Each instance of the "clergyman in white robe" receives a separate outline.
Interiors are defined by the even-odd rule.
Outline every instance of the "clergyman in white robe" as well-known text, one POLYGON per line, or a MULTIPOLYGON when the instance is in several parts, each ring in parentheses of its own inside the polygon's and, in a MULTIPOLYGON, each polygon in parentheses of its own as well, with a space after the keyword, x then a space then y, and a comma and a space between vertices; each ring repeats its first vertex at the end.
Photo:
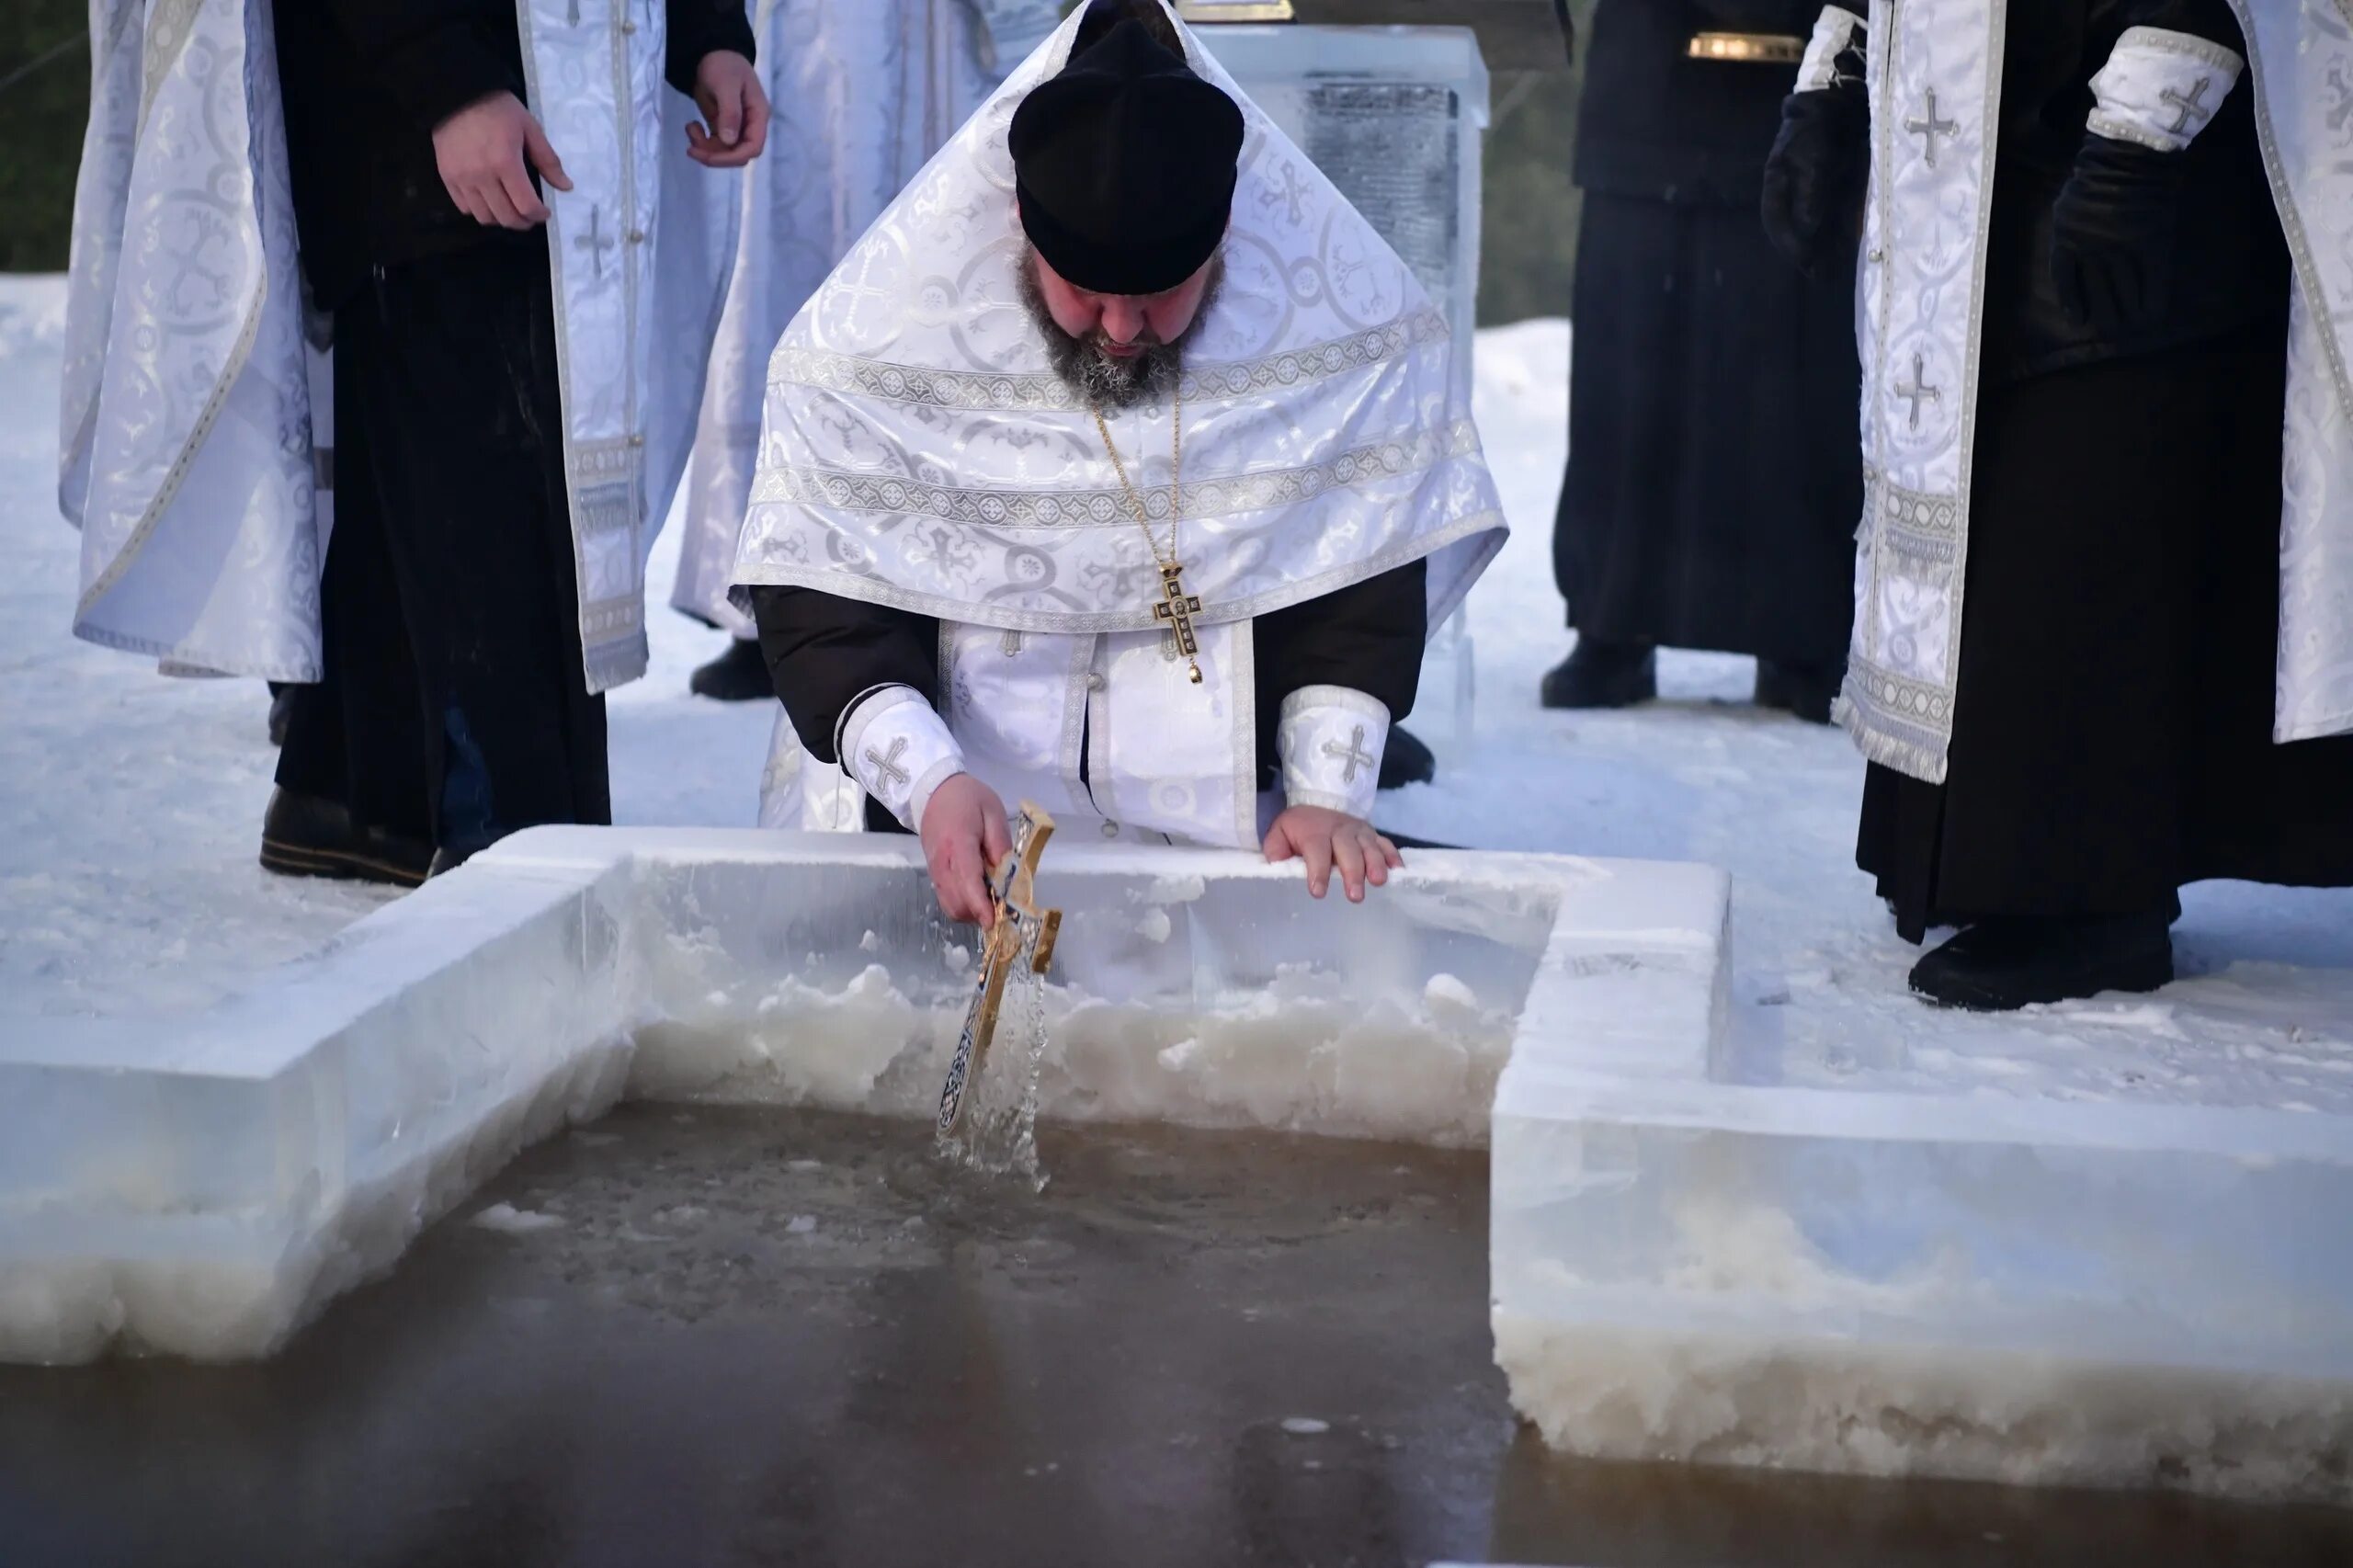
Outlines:
MULTIPOLYGON (((737 543, 753 482, 768 355, 794 314, 895 197, 1054 25, 1059 7, 1052 0, 763 0, 754 15, 762 73, 774 106, 770 154, 744 176, 739 242, 703 396, 685 494, 685 536, 670 602, 678 611, 748 641, 755 635, 749 619, 729 602, 737 543)), ((697 676, 696 690, 724 699, 767 698, 769 687, 755 650, 747 641, 697 676)))

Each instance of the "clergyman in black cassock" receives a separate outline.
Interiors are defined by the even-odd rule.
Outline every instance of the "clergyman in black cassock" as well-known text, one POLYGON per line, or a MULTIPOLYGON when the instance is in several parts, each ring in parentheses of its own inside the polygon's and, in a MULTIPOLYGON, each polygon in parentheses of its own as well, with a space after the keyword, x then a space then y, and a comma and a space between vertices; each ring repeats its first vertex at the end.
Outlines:
MULTIPOLYGON (((523 826, 610 821, 604 702, 584 677, 552 286, 545 229, 499 227, 459 208, 438 171, 433 130, 470 105, 527 92, 516 10, 506 0, 307 0, 275 12, 302 272, 334 336, 336 516, 320 585, 324 678, 292 691, 261 861, 277 872, 414 883, 523 826)), ((700 62, 718 51, 751 57, 753 40, 739 0, 671 0, 665 42, 670 85, 692 95, 700 62)))
POLYGON ((1762 169, 1819 0, 1602 0, 1595 17, 1579 124, 1576 177, 1586 195, 1575 282, 1570 456, 1554 531, 1555 573, 1578 643, 1543 684, 1548 707, 1620 706, 1655 695, 1655 649, 1662 645, 1753 654, 1759 660, 1757 699, 1826 723, 1844 663, 1852 600, 1852 535, 1862 504, 1859 457, 1851 435, 1858 392, 1851 267, 1823 267, 1809 278, 1771 249, 1756 219, 1762 169), (1693 58, 1693 40, 1722 34, 1722 58, 1693 58))
MULTIPOLYGON (((2280 616, 2283 412, 2291 267, 2257 134, 2254 80, 2234 74, 2246 45, 2225 0, 2053 0, 2009 7, 1985 277, 1982 362, 1957 687, 1945 778, 1935 784, 1873 761, 1866 782, 1858 855, 1911 941, 1938 924, 1966 927, 1914 970, 1914 988, 1938 1003, 1995 1009, 2163 984, 2174 975, 2169 931, 2183 884, 2214 877, 2317 885, 2353 885, 2353 737, 2274 744, 2275 667, 2280 616), (2102 68, 2137 47, 2193 62, 2217 90, 2177 92, 2211 111, 2210 120, 2175 109, 2112 136, 2086 129, 2102 68)), ((1868 159, 1859 70, 1791 98, 1766 210, 1780 242, 1813 261, 1846 256, 1868 159)))

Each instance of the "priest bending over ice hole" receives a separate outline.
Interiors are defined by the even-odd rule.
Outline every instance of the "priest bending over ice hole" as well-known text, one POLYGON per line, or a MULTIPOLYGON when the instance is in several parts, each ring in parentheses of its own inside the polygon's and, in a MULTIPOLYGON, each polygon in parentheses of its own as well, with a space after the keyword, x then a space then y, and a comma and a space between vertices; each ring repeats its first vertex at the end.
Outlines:
POLYGON ((1059 28, 873 227, 790 326, 771 360, 760 460, 735 569, 784 709, 762 812, 770 826, 919 831, 943 910, 954 919, 987 918, 983 868, 1007 851, 1006 800, 1037 800, 1071 835, 1249 848, 1303 862, 1319 898, 1336 868, 1352 901, 1401 860, 1368 821, 1386 735, 1414 703, 1424 642, 1503 543, 1504 525, 1438 312, 1370 226, 1154 0, 1095 0, 1059 28))

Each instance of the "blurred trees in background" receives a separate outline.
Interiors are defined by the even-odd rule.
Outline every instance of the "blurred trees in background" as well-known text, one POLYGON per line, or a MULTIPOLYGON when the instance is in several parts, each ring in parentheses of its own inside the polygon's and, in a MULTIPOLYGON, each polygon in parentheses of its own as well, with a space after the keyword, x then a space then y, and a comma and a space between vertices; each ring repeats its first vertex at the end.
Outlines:
MULTIPOLYGON (((0 0, 0 271, 53 271, 64 268, 73 190, 86 116, 89 78, 86 0, 0 0)), ((1494 111, 1486 153, 1480 318, 1486 324, 1568 312, 1579 199, 1570 179, 1577 78, 1568 74, 1499 72, 1494 79, 1494 111)), ((1594 0, 1572 0, 1583 35, 1594 0)))

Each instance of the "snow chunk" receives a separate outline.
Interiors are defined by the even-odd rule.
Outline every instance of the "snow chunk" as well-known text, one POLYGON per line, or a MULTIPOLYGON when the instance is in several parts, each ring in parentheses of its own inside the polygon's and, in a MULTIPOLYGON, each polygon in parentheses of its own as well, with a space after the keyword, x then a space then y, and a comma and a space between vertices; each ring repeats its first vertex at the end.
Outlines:
POLYGON ((475 1227, 507 1234, 520 1234, 563 1227, 565 1221, 561 1218, 551 1214, 517 1209, 509 1204, 502 1202, 489 1206, 477 1213, 467 1222, 475 1227))

